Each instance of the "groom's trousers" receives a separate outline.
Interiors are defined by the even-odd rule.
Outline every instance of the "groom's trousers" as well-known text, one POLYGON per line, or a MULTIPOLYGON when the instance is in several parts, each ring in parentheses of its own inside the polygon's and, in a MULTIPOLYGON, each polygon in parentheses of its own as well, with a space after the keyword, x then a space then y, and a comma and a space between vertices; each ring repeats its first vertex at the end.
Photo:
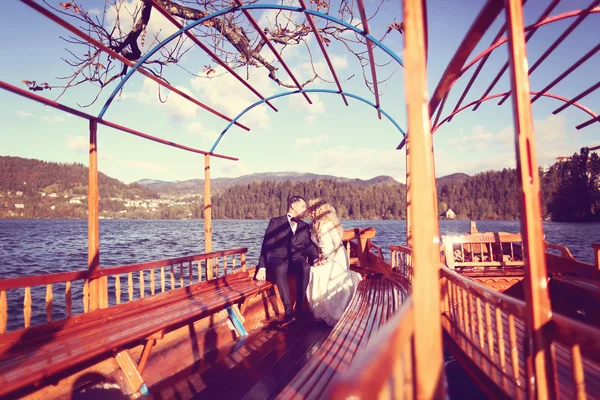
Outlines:
POLYGON ((268 259, 267 268, 267 272, 270 281, 274 282, 278 288, 285 310, 285 315, 291 315, 292 311, 288 279, 288 275, 292 275, 296 277, 296 312, 301 312, 305 298, 310 276, 310 265, 303 258, 285 259, 272 257, 268 259))

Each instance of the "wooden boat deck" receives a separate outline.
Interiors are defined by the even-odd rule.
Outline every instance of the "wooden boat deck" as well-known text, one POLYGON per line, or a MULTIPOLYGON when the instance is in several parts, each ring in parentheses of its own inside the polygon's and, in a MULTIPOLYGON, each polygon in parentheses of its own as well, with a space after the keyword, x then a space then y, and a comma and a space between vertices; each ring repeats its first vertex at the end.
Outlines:
POLYGON ((150 360, 146 370, 147 384, 154 399, 218 398, 223 399, 267 399, 274 398, 292 379, 308 360, 319 348, 329 335, 331 328, 322 322, 299 322, 295 321, 284 327, 274 323, 265 329, 252 331, 245 339, 232 343, 209 354, 201 360, 169 377, 161 377, 161 371, 177 370, 176 366, 165 368, 165 361, 170 360, 171 364, 175 360, 183 365, 189 365, 185 361, 185 357, 192 357, 187 348, 171 350, 166 359, 159 355, 150 360))

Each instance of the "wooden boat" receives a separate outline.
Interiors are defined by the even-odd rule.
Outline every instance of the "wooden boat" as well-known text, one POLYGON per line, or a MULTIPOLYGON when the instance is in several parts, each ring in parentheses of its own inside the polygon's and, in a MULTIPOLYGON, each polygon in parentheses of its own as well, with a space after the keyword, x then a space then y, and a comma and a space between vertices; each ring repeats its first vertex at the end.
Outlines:
MULTIPOLYGON (((246 248, 212 251, 210 187, 210 159, 215 157, 228 159, 232 157, 179 145, 68 107, 1 81, 1 88, 90 121, 88 270, 0 280, 0 397, 55 398, 91 396, 132 397, 149 394, 157 398, 382 398, 445 398, 446 388, 442 346, 449 348, 474 381, 490 398, 596 398, 600 392, 600 335, 593 312, 581 322, 579 307, 570 305, 564 310, 552 301, 547 277, 573 291, 586 290, 596 303, 598 294, 588 281, 597 277, 600 245, 594 247, 596 263, 593 267, 573 260, 565 253, 557 258, 546 253, 546 249, 566 250, 545 244, 542 236, 536 154, 530 150, 534 139, 521 0, 486 1, 428 102, 426 96, 427 25, 423 0, 403 1, 404 60, 409 134, 401 144, 406 145, 408 198, 407 243, 403 246, 391 245, 392 262, 383 261, 381 249, 373 244, 374 229, 348 230, 344 236, 353 268, 365 276, 344 316, 332 330, 320 324, 293 323, 284 327, 276 323, 281 307, 273 284, 253 281, 253 268, 246 264, 246 248), (466 60, 495 18, 504 10, 507 22, 511 84, 512 98, 516 130, 518 177, 522 188, 521 215, 522 237, 478 234, 461 243, 459 262, 454 257, 454 246, 445 251, 446 265, 442 265, 431 133, 455 114, 431 125, 431 119, 461 73, 466 60), (97 137, 98 123, 205 157, 204 227, 205 254, 101 269, 99 259, 97 137), (24 328, 7 332, 10 291, 22 295, 24 328), (522 260, 517 260, 512 244, 509 260, 503 244, 522 242, 522 260), (32 304, 32 287, 45 289, 45 304, 32 304), (46 323, 32 326, 32 314, 38 310, 46 314, 46 323), (53 309, 61 303, 67 317, 53 322, 53 309), (510 290, 522 284, 524 296, 510 296, 510 290), (72 313, 74 301, 83 305, 83 314, 72 313)), ((93 39, 32 0, 20 1, 132 68, 134 63, 93 39)), ((353 27, 369 40, 369 51, 376 39, 369 35, 363 2, 358 0, 364 30, 353 27)), ((245 6, 238 0, 230 12, 254 9, 282 9, 274 4, 245 6)), ((303 6, 289 10, 312 16, 330 17, 309 9, 303 6)), ((583 17, 597 8, 594 2, 587 11, 573 14, 583 17)), ((166 12, 156 0, 148 0, 158 11, 166 12)), ((158 83, 177 93, 177 89, 158 79, 158 83)))

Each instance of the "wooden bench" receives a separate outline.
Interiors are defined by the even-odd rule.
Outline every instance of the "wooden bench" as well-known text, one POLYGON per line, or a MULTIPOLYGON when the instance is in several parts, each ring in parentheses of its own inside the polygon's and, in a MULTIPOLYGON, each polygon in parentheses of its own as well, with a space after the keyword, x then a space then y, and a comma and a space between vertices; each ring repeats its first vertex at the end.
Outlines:
POLYGON ((289 399, 293 398, 314 399, 326 397, 333 378, 338 374, 346 371, 352 362, 357 352, 368 344, 370 338, 374 337, 381 327, 400 307, 407 296, 405 288, 400 285, 393 279, 381 276, 372 276, 365 278, 359 285, 356 293, 342 318, 336 325, 325 342, 280 394, 278 399, 289 399))
POLYGON ((274 287, 269 283, 259 283, 251 279, 246 271, 221 278, 195 284, 109 308, 98 310, 64 320, 9 333, 0 337, 0 397, 9 394, 33 384, 37 385, 51 381, 56 375, 100 356, 114 355, 116 359, 135 391, 145 388, 142 373, 156 339, 161 338, 166 332, 191 323, 227 308, 238 330, 244 327, 240 325, 238 303, 243 305, 252 297, 274 287), (127 349, 133 344, 145 340, 145 345, 139 364, 134 361, 127 349))

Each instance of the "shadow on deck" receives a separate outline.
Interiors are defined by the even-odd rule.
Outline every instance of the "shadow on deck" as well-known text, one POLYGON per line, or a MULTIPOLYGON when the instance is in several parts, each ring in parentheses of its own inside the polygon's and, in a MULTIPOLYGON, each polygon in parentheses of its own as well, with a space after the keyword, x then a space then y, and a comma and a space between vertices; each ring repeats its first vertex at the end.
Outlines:
MULTIPOLYGON (((151 393, 155 399, 179 399, 202 398, 237 399, 267 399, 274 398, 291 380, 319 348, 329 335, 331 328, 321 322, 301 322, 295 321, 284 327, 273 322, 268 328, 250 332, 249 336, 229 344, 208 354, 201 360, 171 377, 153 382, 147 382, 151 393)), ((160 365, 148 365, 148 376, 155 376, 150 370, 160 368, 160 365)), ((182 352, 181 356, 185 357, 183 348, 174 352, 182 352)), ((176 360, 180 354, 171 354, 176 360)))

